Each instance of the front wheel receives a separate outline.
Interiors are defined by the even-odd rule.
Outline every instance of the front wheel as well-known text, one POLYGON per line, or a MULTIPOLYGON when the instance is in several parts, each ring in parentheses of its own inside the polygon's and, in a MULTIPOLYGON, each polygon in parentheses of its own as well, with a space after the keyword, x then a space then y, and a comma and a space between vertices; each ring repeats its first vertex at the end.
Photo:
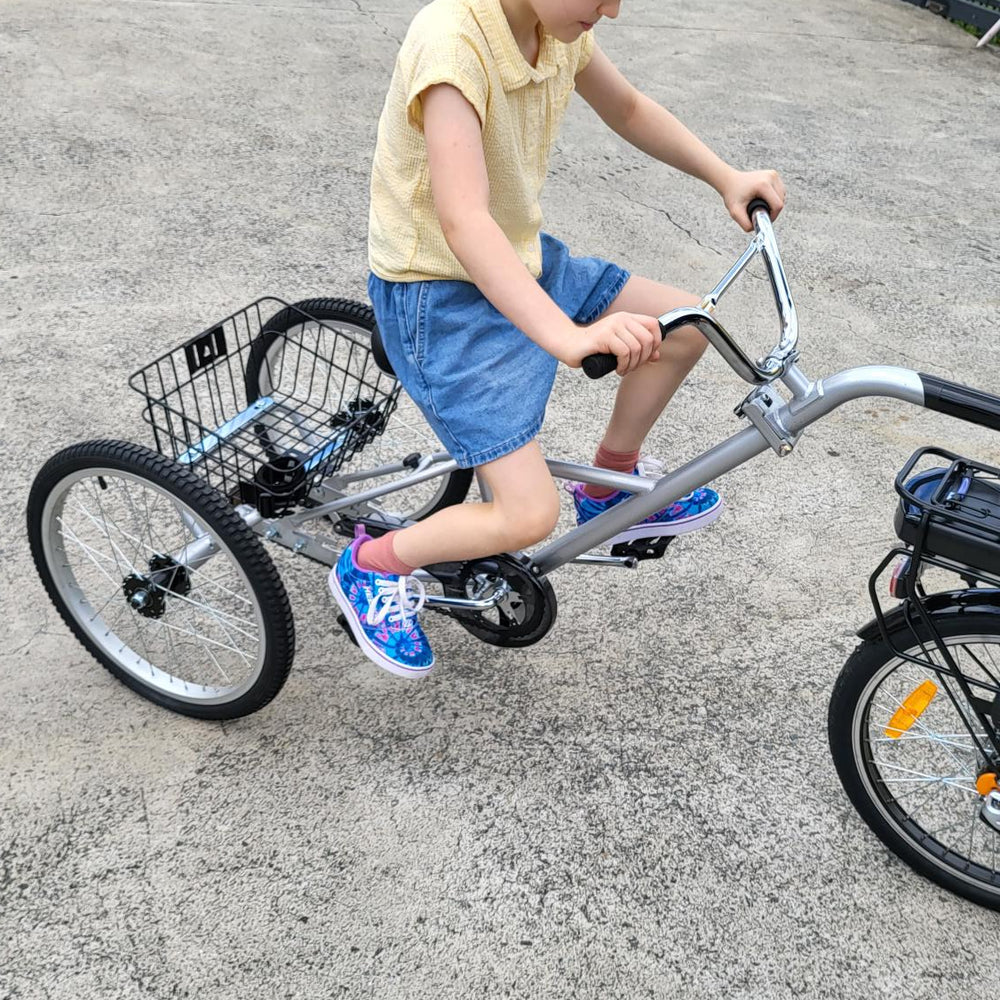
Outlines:
POLYGON ((127 686, 153 702, 182 714, 204 719, 232 719, 256 711, 276 696, 288 674, 294 653, 294 625, 287 595, 274 565, 255 534, 217 491, 185 468, 144 447, 126 442, 101 440, 74 445, 51 457, 36 476, 27 505, 28 535, 35 564, 49 596, 72 632, 97 660, 127 686))
MULTIPOLYGON (((841 782, 857 811, 880 839, 907 864, 943 887, 981 905, 1000 910, 1000 828, 984 819, 984 791, 1000 768, 986 728, 973 713, 956 680, 897 656, 881 638, 862 642, 847 661, 836 682, 829 707, 828 728, 831 751, 841 782)), ((994 706, 987 716, 994 732, 1000 720, 1000 610, 982 608, 955 613, 934 613, 933 619, 941 638, 977 700, 994 706)), ((944 667, 946 662, 923 625, 912 629, 904 624, 889 635, 894 648, 944 667)))

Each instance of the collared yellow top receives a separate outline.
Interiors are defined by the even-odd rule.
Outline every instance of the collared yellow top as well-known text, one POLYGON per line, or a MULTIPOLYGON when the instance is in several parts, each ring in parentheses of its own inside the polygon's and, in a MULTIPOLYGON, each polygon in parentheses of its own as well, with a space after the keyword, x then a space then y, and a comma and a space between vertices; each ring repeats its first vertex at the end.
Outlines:
POLYGON ((433 279, 472 280, 447 245, 433 204, 426 148, 422 130, 421 92, 434 84, 447 83, 460 90, 479 115, 490 188, 489 211, 534 277, 541 276, 540 231, 543 219, 538 199, 547 173, 550 151, 574 87, 575 77, 589 62, 595 45, 589 32, 568 45, 543 32, 536 66, 532 67, 522 55, 498 0, 434 0, 416 14, 401 47, 379 123, 372 174, 369 231, 369 264, 372 271, 384 280, 406 282, 433 279))

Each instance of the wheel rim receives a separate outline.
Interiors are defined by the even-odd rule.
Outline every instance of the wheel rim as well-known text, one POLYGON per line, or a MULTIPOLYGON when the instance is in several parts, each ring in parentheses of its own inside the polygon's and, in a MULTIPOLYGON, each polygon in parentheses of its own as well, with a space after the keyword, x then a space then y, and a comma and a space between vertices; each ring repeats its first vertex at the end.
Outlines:
POLYGON ((43 554, 62 602, 93 643, 124 672, 146 688, 186 703, 205 705, 231 702, 251 689, 262 672, 266 651, 263 615, 249 580, 225 541, 195 511, 166 489, 142 477, 116 469, 91 468, 65 476, 48 495, 42 514, 43 554), (149 569, 176 555, 203 536, 212 541, 215 553, 203 566, 185 571, 186 587, 177 571, 156 575, 149 569), (145 608, 160 616, 143 615, 135 602, 138 590, 150 596, 145 608))
MULTIPOLYGON (((986 764, 937 674, 898 657, 883 666, 869 681, 856 704, 852 728, 852 747, 857 770, 868 796, 885 819, 930 863, 952 876, 1000 897, 1000 834, 979 818, 982 801, 975 780, 986 764), (929 678, 941 689, 909 729, 897 738, 885 734, 889 722, 912 690, 929 678)), ((997 635, 972 634, 943 638, 951 654, 964 674, 995 684, 1000 676, 1000 646, 997 635)), ((927 657, 944 667, 940 651, 915 647, 908 654, 927 657)), ((981 744, 990 746, 980 724, 969 715, 981 744)), ((948 682, 960 705, 969 708, 955 682, 948 682)))
MULTIPOLYGON (((379 480, 367 480, 351 483, 344 482, 345 477, 364 470, 399 461, 411 454, 418 453, 423 456, 442 451, 442 445, 419 409, 406 393, 402 392, 385 430, 342 466, 339 472, 325 481, 329 488, 345 495, 369 488, 379 480)), ((285 353, 287 345, 301 342, 311 356, 334 357, 336 334, 345 335, 367 349, 371 341, 371 329, 343 320, 322 319, 322 323, 303 323, 291 326, 269 346, 260 370, 259 389, 261 395, 267 395, 280 388, 283 378, 291 378, 291 366, 297 362, 290 357, 288 370, 285 366, 285 353)), ((404 520, 418 520, 434 510, 448 489, 449 476, 443 475, 371 502, 372 506, 392 517, 404 520)), ((360 365, 375 366, 374 357, 359 351, 360 365)), ((359 362, 351 358, 352 370, 359 369, 359 362)), ((366 379, 373 380, 370 371, 366 379)))

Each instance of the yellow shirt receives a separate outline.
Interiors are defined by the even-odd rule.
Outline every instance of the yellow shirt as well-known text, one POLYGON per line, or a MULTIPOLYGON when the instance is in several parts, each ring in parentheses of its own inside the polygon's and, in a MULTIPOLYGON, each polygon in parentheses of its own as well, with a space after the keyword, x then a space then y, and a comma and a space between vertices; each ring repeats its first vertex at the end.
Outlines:
POLYGON ((405 282, 432 279, 471 280, 448 246, 434 208, 422 122, 421 93, 432 84, 447 83, 460 90, 479 115, 490 188, 489 211, 534 277, 541 276, 540 232, 542 221, 539 196, 547 171, 550 151, 574 87, 575 76, 589 63, 594 47, 592 32, 584 32, 577 41, 566 45, 543 31, 535 68, 522 55, 498 0, 434 0, 416 14, 401 47, 379 123, 372 175, 369 229, 369 264, 372 271, 385 280, 405 282))

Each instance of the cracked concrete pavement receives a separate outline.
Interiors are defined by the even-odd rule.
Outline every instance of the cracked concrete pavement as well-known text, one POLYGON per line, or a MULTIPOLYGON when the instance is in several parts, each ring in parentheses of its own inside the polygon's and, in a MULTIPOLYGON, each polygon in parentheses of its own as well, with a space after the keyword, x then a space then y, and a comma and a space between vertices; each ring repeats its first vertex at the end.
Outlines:
MULTIPOLYGON (((810 430, 789 460, 765 456, 720 482, 729 509, 718 525, 632 573, 572 567, 555 574, 560 620, 542 644, 522 652, 481 646, 450 622, 430 623, 440 666, 426 684, 403 685, 361 660, 335 626, 321 570, 278 556, 295 610, 299 641, 295 668, 283 692, 260 714, 223 726, 176 717, 133 695, 98 666, 69 635, 40 588, 25 542, 22 514, 31 478, 48 455, 69 442, 103 435, 149 442, 126 376, 151 358, 260 295, 364 297, 368 165, 384 86, 415 1, 6 0, 0 9, 0 371, 0 443, 9 470, 0 523, 0 602, 7 623, 0 658, 0 998, 255 997, 963 997, 1000 987, 990 950, 1000 917, 950 896, 907 870, 867 831, 842 794, 825 745, 825 709, 834 678, 869 613, 864 583, 891 540, 892 476, 914 447, 933 442, 1000 462, 996 435, 885 400, 852 404, 810 430)), ((633 2, 597 36, 622 69, 736 165, 778 167, 791 193, 778 232, 800 316, 805 369, 814 377, 867 362, 894 363, 999 390, 1000 208, 995 196, 1000 135, 1000 61, 953 26, 898 0, 633 2)), ((546 225, 572 246, 695 291, 710 289, 744 244, 713 192, 626 147, 575 101, 556 149, 545 199, 546 225)), ((700 366, 650 438, 648 451, 679 463, 732 432, 742 385, 715 356, 700 366)), ((589 459, 615 388, 562 371, 543 435, 547 451, 589 459)), ((724 318, 756 348, 774 339, 774 312, 758 272, 725 302, 724 318)))

